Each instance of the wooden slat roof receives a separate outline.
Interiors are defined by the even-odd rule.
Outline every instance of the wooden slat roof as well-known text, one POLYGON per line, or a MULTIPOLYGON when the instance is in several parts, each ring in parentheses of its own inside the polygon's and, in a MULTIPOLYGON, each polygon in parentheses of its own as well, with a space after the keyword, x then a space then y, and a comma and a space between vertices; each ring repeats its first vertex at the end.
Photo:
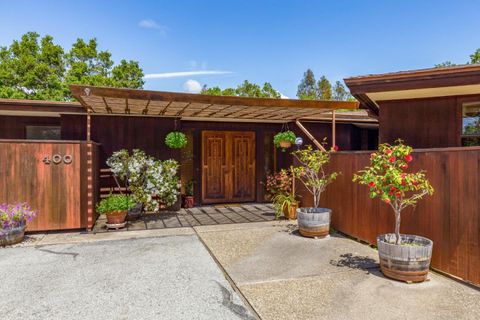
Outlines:
POLYGON ((195 94, 115 88, 78 85, 71 85, 70 88, 73 96, 90 112, 104 114, 123 114, 152 115, 172 117, 208 119, 210 118, 234 120, 286 121, 300 119, 307 119, 312 120, 325 119, 325 113, 337 109, 358 109, 360 103, 347 101, 303 100, 239 97, 233 96, 216 96, 195 94))

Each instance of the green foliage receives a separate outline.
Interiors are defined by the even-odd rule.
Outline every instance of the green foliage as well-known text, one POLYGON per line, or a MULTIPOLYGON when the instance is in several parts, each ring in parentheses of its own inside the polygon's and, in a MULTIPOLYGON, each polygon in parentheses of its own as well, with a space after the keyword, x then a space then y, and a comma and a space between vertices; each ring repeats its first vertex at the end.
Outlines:
POLYGON ((69 52, 65 52, 61 46, 55 44, 52 37, 48 35, 41 38, 36 32, 28 32, 9 46, 0 48, 0 98, 48 100, 56 100, 60 101, 72 99, 69 89, 69 84, 85 84, 103 86, 135 88, 142 88, 144 83, 142 70, 137 62, 122 60, 116 67, 111 59, 111 53, 107 51, 98 51, 96 38, 86 42, 82 39, 78 39, 72 46, 69 52))
POLYGON ((284 212, 284 210, 290 210, 292 205, 296 203, 295 195, 291 194, 285 194, 281 193, 274 196, 272 200, 276 219, 278 219, 284 212))
POLYGON ((177 131, 174 131, 167 134, 165 140, 165 144, 170 148, 175 149, 179 149, 184 148, 187 144, 187 138, 185 134, 181 132, 177 131))
POLYGON ((326 190, 326 187, 335 180, 340 173, 334 172, 330 173, 326 173, 324 166, 330 161, 330 153, 321 150, 313 149, 309 144, 305 148, 292 152, 292 154, 301 165, 293 168, 293 175, 300 180, 308 191, 311 193, 314 199, 314 207, 318 207, 319 205, 321 193, 326 190))
POLYGON ((136 202, 142 203, 147 210, 154 211, 158 210, 160 204, 164 204, 168 206, 172 205, 176 202, 179 191, 179 180, 177 175, 179 164, 174 160, 168 160, 162 161, 146 155, 143 151, 136 149, 130 154, 126 148, 113 153, 111 157, 107 160, 107 164, 111 169, 115 176, 124 181, 136 202))
POLYGON ((280 142, 282 141, 286 141, 292 143, 292 144, 295 143, 296 136, 295 133, 289 130, 287 131, 280 132, 275 135, 273 139, 274 144, 278 149, 280 146, 280 142))
POLYGON ((136 203, 132 197, 124 195, 114 195, 110 194, 108 197, 103 199, 97 204, 96 209, 98 213, 103 214, 108 214, 112 213, 116 211, 125 211, 130 209, 134 207, 136 203))
POLYGON ((208 88, 207 86, 204 86, 201 93, 206 95, 227 96, 253 97, 266 98, 282 98, 279 92, 273 88, 271 84, 267 82, 264 83, 262 88, 259 84, 252 83, 247 80, 246 79, 243 83, 235 88, 227 88, 223 90, 221 88, 217 87, 208 88))
POLYGON ((395 232, 397 236, 397 245, 400 240, 400 215, 402 210, 407 207, 416 205, 417 201, 427 195, 432 195, 434 191, 426 178, 424 170, 414 173, 407 173, 410 164, 413 160, 412 152, 412 148, 403 144, 401 140, 397 140, 396 145, 384 144, 379 145, 378 152, 372 153, 370 159, 370 165, 353 176, 353 181, 363 185, 367 185, 370 189, 370 198, 379 198, 384 202, 390 205, 394 211, 396 216, 396 227, 395 232))
POLYGON ((194 186, 195 182, 192 178, 192 180, 188 181, 185 187, 185 190, 186 196, 193 196, 194 194, 194 186))
POLYGON ((479 64, 480 62, 480 48, 478 49, 477 49, 474 53, 470 55, 470 64, 479 64))
POLYGON ((355 100, 345 87, 340 81, 336 81, 334 86, 332 87, 331 83, 325 76, 321 76, 320 80, 316 82, 314 74, 311 69, 307 69, 298 87, 297 94, 297 98, 304 100, 328 100, 349 101, 353 101, 355 100))
POLYGON ((437 64, 435 64, 434 68, 440 68, 447 67, 456 66, 456 64, 451 62, 452 61, 447 61, 437 64))

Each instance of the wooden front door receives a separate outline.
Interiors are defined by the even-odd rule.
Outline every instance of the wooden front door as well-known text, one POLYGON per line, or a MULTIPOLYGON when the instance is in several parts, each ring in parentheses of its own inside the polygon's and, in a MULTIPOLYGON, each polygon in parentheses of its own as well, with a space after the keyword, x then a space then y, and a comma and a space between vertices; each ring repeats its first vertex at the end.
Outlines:
POLYGON ((202 131, 202 203, 246 202, 255 200, 255 132, 208 131, 202 131))

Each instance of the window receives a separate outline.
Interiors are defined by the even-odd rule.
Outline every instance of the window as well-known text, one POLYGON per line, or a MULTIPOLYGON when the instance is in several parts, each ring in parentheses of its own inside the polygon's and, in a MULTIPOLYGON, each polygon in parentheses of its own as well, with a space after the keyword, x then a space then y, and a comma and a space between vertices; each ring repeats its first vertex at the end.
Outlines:
POLYGON ((462 124, 462 146, 480 146, 480 102, 474 102, 472 103, 463 103, 462 124))
POLYGON ((35 140, 60 140, 61 138, 61 127, 59 126, 26 126, 26 139, 35 140))

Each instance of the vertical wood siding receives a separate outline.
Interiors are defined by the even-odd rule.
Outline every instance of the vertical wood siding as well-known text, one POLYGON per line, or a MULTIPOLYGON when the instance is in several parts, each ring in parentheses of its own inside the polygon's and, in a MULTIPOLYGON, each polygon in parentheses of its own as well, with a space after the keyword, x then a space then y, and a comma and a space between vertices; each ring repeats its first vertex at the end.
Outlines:
MULTIPOLYGON (((87 173, 88 166, 87 161, 87 142, 56 142, 10 141, 2 140, 0 144, 0 203, 28 202, 32 208, 38 211, 38 215, 32 222, 28 223, 27 231, 37 231, 75 229, 91 227, 95 219, 92 201, 88 202, 88 197, 96 200, 96 190, 94 186, 88 193, 88 185, 96 186, 96 167, 91 170, 90 177, 87 173), (72 161, 69 165, 62 161, 58 164, 45 164, 42 160, 48 155, 51 161, 54 154, 72 156, 72 161)), ((92 144, 92 154, 96 156, 96 145, 92 144)))
MULTIPOLYGON (((432 267, 476 284, 480 284, 480 213, 479 180, 480 147, 466 148, 428 149, 415 151, 411 171, 424 170, 435 191, 433 196, 425 198, 418 203, 417 207, 404 210, 402 216, 401 233, 420 235, 432 239, 434 243, 432 262, 432 267)), ((351 182, 353 174, 368 165, 370 152, 340 152, 332 155, 329 170, 341 171, 342 175, 328 187, 321 199, 321 206, 333 209, 332 226, 339 231, 375 245, 377 235, 394 231, 394 216, 390 206, 376 199, 370 199, 368 195, 369 187, 351 182)), ((312 197, 300 190, 302 206, 312 205, 312 197)))

